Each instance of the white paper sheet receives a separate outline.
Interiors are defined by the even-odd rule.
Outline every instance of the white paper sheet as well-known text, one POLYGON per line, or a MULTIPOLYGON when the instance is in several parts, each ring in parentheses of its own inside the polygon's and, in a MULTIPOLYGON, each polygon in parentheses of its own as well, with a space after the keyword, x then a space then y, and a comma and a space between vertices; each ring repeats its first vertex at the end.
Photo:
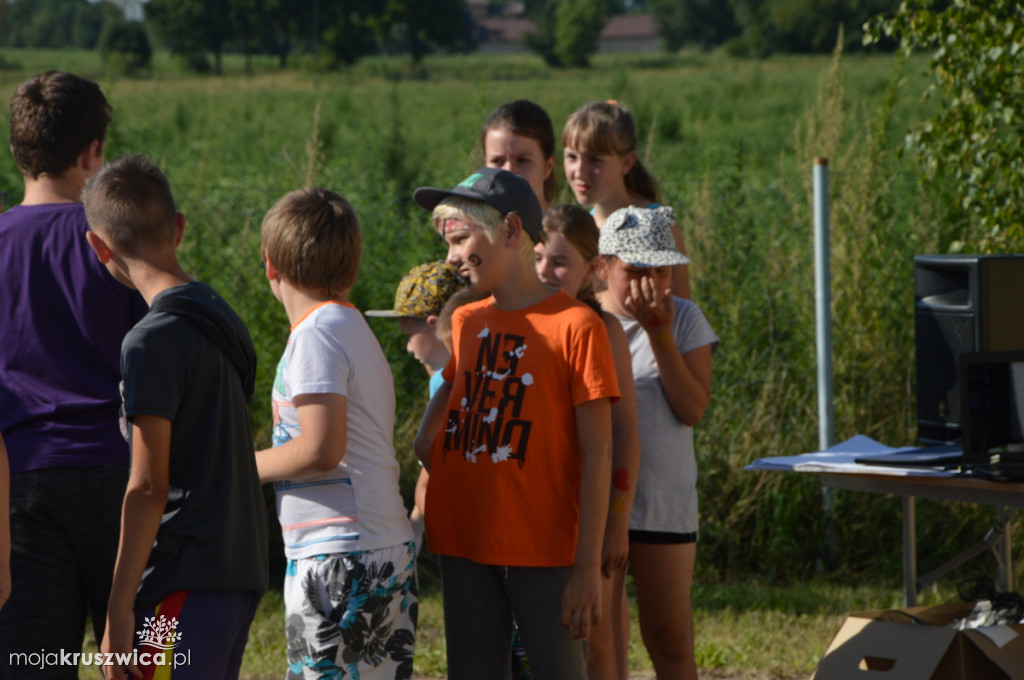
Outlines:
POLYGON ((866 456, 888 454, 906 451, 913 451, 917 447, 893 447, 887 446, 865 435, 857 435, 822 451, 792 456, 771 457, 755 460, 743 469, 748 470, 798 471, 807 472, 856 473, 862 474, 868 471, 873 474, 899 476, 955 476, 955 471, 919 467, 903 468, 879 465, 873 466, 856 463, 854 459, 866 456))

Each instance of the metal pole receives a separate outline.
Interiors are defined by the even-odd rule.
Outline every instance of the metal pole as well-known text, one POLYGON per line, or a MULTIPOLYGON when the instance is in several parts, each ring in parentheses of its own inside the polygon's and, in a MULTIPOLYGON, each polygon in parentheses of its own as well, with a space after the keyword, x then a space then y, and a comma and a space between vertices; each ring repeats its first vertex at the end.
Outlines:
POLYGON ((816 333, 818 376, 819 445, 823 451, 835 442, 835 428, 834 419, 831 318, 829 227, 829 179, 827 158, 814 158, 813 186, 814 190, 815 269, 816 333))
POLYGON ((916 549, 916 524, 915 501, 914 496, 904 495, 902 499, 902 537, 904 588, 904 602, 907 607, 916 606, 918 587, 916 549))
MULTIPOLYGON (((825 450, 835 442, 835 428, 834 419, 831 319, 829 225, 829 189, 828 162, 826 158, 814 158, 813 182, 816 329, 819 427, 819 450, 825 450)), ((828 488, 822 488, 822 503, 824 534, 825 564, 830 570, 836 564, 836 537, 834 511, 835 503, 835 490, 828 488)))

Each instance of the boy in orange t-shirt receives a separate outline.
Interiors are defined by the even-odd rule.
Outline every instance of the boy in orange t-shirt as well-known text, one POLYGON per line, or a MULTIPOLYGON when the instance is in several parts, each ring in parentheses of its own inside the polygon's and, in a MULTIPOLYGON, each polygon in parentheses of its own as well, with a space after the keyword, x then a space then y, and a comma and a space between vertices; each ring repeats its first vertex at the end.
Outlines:
POLYGON ((413 196, 418 204, 433 211, 433 223, 448 245, 448 259, 468 281, 471 290, 492 291, 490 298, 460 307, 452 317, 453 356, 443 371, 445 382, 427 407, 416 441, 416 452, 432 476, 426 498, 427 538, 441 565, 450 680, 504 677, 509 665, 513 611, 535 678, 580 679, 586 677, 586 635, 600 615, 600 560, 610 481, 610 405, 619 395, 607 332, 601 319, 586 305, 541 283, 534 270, 533 245, 543 240, 540 206, 528 182, 510 172, 486 167, 451 190, 419 188, 413 196))

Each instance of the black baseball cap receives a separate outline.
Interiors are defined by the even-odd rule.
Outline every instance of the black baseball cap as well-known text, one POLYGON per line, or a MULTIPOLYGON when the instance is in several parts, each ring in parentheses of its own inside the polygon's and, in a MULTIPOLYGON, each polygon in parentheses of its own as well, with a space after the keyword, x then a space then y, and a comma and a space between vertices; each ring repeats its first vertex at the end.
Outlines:
POLYGON ((514 212, 520 217, 524 229, 535 243, 541 243, 543 233, 542 220, 543 214, 539 201, 528 181, 518 175, 503 169, 487 167, 479 170, 468 177, 451 190, 427 187, 421 187, 415 190, 413 197, 415 202, 425 209, 432 210, 447 197, 456 196, 482 201, 499 211, 504 216, 514 212))

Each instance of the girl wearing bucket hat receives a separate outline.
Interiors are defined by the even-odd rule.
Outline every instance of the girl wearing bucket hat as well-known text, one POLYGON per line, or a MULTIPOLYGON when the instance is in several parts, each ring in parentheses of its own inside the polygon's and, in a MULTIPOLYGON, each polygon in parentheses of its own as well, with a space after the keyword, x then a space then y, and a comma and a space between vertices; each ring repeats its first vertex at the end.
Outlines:
POLYGON ((641 447, 639 472, 629 525, 629 560, 635 584, 642 636, 658 677, 697 679, 690 591, 696 554, 698 511, 696 490, 697 468, 693 442, 693 427, 701 420, 711 397, 712 357, 720 342, 699 308, 691 301, 671 295, 672 269, 689 261, 676 247, 673 236, 675 220, 671 208, 652 209, 629 207, 611 213, 601 231, 598 248, 603 258, 599 272, 607 287, 598 294, 602 307, 617 316, 625 332, 631 353, 641 447))

